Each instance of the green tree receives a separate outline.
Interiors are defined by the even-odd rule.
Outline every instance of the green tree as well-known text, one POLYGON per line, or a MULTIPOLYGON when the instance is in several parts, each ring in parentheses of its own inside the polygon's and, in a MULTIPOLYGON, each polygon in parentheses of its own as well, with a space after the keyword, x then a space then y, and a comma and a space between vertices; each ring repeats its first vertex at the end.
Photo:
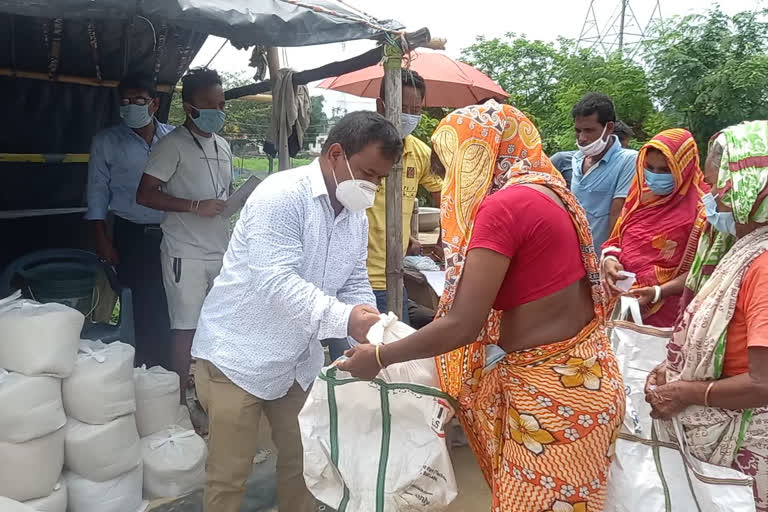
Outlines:
POLYGON ((651 87, 665 114, 678 124, 687 126, 693 133, 702 149, 711 135, 723 128, 742 121, 768 118, 768 26, 766 22, 767 11, 750 11, 728 16, 717 7, 706 14, 674 18, 657 27, 654 36, 645 46, 645 57, 650 69, 650 81, 651 87))
POLYGON ((508 34, 504 39, 480 39, 463 52, 463 59, 487 74, 501 85, 511 95, 508 101, 526 113, 537 126, 543 138, 544 149, 550 154, 563 149, 573 149, 575 145, 571 114, 572 107, 586 92, 601 92, 613 97, 618 116, 642 134, 644 122, 655 113, 644 70, 634 62, 616 56, 607 59, 591 51, 577 48, 573 42, 561 38, 556 44, 529 40, 522 36, 508 34))
POLYGON ((309 146, 315 142, 317 136, 327 132, 329 124, 328 117, 324 111, 324 104, 325 100, 324 96, 320 95, 311 97, 312 103, 312 108, 309 127, 305 133, 303 143, 304 149, 307 150, 309 146))

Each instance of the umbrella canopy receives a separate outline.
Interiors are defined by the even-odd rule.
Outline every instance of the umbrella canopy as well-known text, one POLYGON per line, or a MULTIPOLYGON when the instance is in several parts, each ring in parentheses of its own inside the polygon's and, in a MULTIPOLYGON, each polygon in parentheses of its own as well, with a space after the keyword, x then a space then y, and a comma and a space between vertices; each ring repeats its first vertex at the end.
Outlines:
MULTIPOLYGON (((419 73, 425 80, 427 87, 425 107, 462 107, 478 103, 489 98, 504 100, 509 96, 502 88, 486 75, 471 66, 453 59, 442 53, 420 50, 410 52, 410 69, 419 73)), ((327 78, 320 83, 319 87, 369 98, 378 98, 384 73, 383 66, 379 64, 337 77, 327 78)))

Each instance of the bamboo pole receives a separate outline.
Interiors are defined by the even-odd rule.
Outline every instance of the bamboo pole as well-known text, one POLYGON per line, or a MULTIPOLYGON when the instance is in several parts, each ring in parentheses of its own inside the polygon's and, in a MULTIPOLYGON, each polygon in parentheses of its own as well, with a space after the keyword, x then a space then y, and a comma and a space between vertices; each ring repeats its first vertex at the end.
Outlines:
MULTIPOLYGON (((386 180, 386 272, 387 306, 388 311, 395 313, 398 317, 402 317, 403 307, 403 238, 402 213, 403 209, 402 178, 402 162, 399 158, 386 180)), ((402 97, 402 80, 401 76, 402 58, 402 49, 393 44, 387 43, 384 48, 385 90, 385 115, 388 120, 393 123, 399 132, 401 127, 402 97)))
MULTIPOLYGON (((16 78, 28 79, 45 81, 57 83, 65 83, 90 86, 99 87, 116 88, 120 82, 111 80, 99 81, 95 78, 66 75, 58 75, 53 79, 46 73, 23 71, 15 70, 7 68, 0 68, 0 76, 6 76, 16 78)), ((176 86, 168 84, 158 84, 156 88, 158 92, 171 92, 176 86)))

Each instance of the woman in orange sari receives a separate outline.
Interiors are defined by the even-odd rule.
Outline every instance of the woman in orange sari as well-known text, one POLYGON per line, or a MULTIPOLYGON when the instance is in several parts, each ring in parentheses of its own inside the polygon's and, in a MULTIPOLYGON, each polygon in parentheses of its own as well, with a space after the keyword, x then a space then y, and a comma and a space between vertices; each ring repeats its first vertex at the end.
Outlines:
POLYGON ((412 335, 384 346, 358 345, 347 352, 348 359, 337 366, 360 378, 373 379, 385 365, 435 356, 442 389, 459 400, 458 415, 492 492, 492 510, 502 512, 581 512, 602 510, 613 443, 623 418, 625 396, 618 368, 605 333, 606 312, 597 263, 585 213, 542 151, 540 135, 531 122, 517 108, 492 102, 457 110, 443 120, 433 136, 435 166, 446 170, 441 205, 444 249, 447 263, 446 286, 436 320, 412 335))
POLYGON ((637 281, 630 293, 640 300, 644 324, 660 327, 673 327, 678 316, 680 300, 688 273, 694 258, 702 230, 707 223, 702 198, 708 186, 703 181, 696 142, 689 131, 677 128, 661 132, 645 145, 638 154, 635 177, 621 215, 615 226, 610 239, 602 246, 602 271, 608 289, 615 297, 623 292, 616 286, 622 279, 620 271, 634 272, 637 281))

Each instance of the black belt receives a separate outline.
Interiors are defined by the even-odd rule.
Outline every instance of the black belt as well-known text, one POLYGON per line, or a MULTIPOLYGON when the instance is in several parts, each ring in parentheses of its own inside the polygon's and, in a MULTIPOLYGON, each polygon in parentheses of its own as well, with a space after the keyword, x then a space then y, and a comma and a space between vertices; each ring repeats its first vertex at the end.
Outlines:
POLYGON ((116 221, 126 224, 130 225, 136 229, 143 229, 144 234, 161 234, 162 232, 160 224, 142 224, 136 223, 115 215, 116 221))

